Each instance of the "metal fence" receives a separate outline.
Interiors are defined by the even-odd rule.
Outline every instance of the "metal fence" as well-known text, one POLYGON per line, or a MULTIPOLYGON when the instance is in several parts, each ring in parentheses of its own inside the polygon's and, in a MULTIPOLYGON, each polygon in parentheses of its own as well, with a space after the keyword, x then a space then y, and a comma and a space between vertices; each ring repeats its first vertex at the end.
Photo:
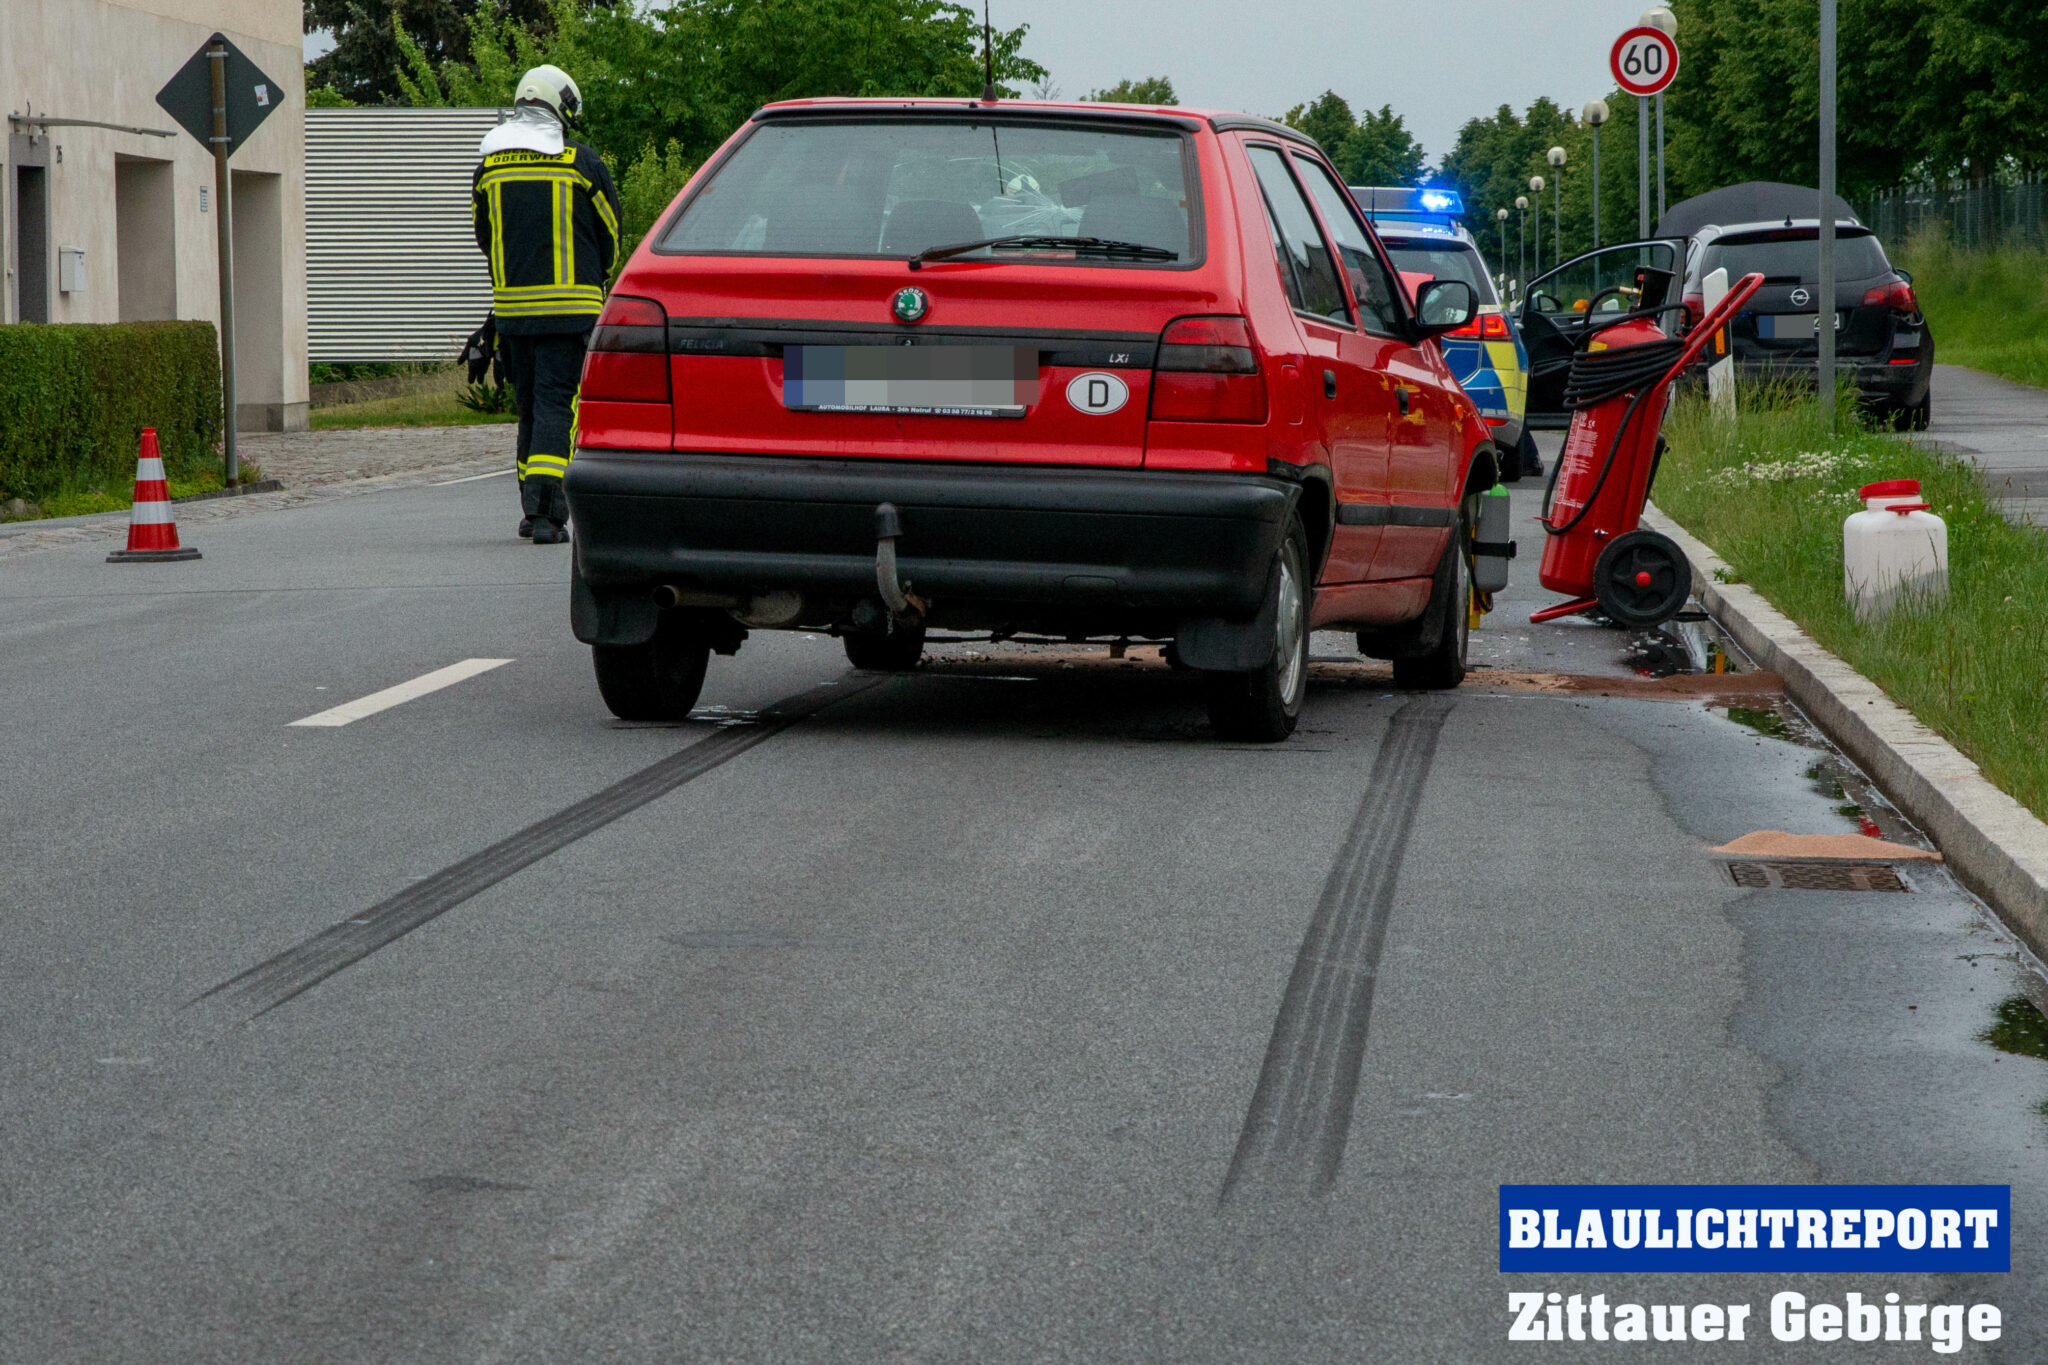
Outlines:
POLYGON ((420 109, 375 107, 305 111, 308 349, 310 361, 454 361, 464 338, 482 322, 492 305, 489 272, 474 240, 469 193, 480 139, 505 116, 496 109, 420 109))
POLYGON ((2048 189, 2037 172, 2009 184, 1903 186, 1874 197, 1861 208, 1864 221, 1887 243, 1901 246, 1909 238, 1923 234, 1944 235, 1951 245, 1967 250, 2000 246, 2048 247, 2048 227, 2044 227, 2044 195, 2048 189))

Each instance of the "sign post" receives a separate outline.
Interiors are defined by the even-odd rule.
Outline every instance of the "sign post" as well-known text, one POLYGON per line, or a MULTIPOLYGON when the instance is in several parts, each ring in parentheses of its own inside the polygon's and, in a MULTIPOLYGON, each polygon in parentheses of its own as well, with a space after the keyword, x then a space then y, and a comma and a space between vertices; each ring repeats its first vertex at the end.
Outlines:
POLYGON ((1835 220, 1836 150, 1837 0, 1819 0, 1819 118, 1818 291, 1816 322, 1819 350, 1817 372, 1819 407, 1830 432, 1833 428, 1836 390, 1836 325, 1838 318, 1836 295, 1835 220))
POLYGON ((230 156, 277 107, 279 88, 223 35, 215 32, 156 95, 157 103, 197 140, 207 146, 215 162, 214 193, 218 247, 220 341, 222 375, 224 480, 230 488, 238 484, 237 419, 230 156))
POLYGON ((1662 194, 1661 136, 1662 93, 1675 78, 1679 64, 1679 53, 1674 39, 1659 28, 1645 25, 1626 30, 1615 42, 1610 52, 1610 70, 1619 88, 1638 98, 1638 179, 1639 235, 1645 239, 1651 234, 1649 158, 1649 124, 1651 99, 1655 96, 1660 127, 1659 204, 1660 216, 1662 194))
POLYGON ((222 375, 224 483, 229 487, 238 485, 237 406, 235 375, 235 332, 233 300, 232 196, 229 163, 232 145, 227 126, 226 91, 226 39, 217 37, 206 46, 211 101, 210 144, 214 162, 219 293, 220 341, 222 375))

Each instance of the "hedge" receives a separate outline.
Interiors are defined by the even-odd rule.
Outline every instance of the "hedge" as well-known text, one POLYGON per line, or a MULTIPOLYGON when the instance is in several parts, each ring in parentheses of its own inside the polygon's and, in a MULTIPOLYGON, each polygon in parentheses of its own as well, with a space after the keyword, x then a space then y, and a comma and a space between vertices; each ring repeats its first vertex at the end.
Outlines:
POLYGON ((0 500, 18 497, 34 501, 59 491, 98 487, 122 491, 133 482, 140 428, 154 426, 170 477, 191 478, 218 463, 221 397, 218 344, 212 323, 183 321, 88 325, 23 324, 0 326, 0 500))

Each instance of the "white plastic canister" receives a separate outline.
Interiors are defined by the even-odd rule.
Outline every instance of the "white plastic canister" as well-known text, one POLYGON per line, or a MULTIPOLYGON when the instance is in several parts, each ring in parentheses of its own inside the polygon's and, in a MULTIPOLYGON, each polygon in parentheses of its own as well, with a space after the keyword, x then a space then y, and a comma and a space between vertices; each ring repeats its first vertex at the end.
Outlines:
POLYGON ((1923 599, 1947 596, 1947 536, 1945 523, 1923 502, 1918 480, 1903 479, 1874 482, 1858 490, 1866 508, 1844 520, 1845 593, 1857 616, 1870 619, 1887 611, 1903 594, 1923 599))

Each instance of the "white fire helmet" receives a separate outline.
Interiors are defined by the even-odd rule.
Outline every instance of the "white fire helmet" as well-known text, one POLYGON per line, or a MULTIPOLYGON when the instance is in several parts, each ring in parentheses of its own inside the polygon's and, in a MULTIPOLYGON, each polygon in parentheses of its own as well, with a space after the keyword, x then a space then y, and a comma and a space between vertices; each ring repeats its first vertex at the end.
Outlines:
POLYGON ((567 73, 552 65, 542 65, 527 71, 520 80, 515 92, 515 105, 535 103, 547 106, 566 126, 579 114, 582 103, 578 85, 567 73))

